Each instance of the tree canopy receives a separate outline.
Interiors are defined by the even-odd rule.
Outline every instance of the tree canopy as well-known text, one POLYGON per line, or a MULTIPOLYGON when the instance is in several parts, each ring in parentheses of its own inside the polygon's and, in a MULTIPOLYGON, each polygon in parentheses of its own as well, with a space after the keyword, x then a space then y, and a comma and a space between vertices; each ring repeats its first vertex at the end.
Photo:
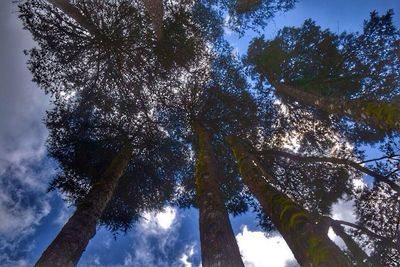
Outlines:
POLYGON ((336 33, 323 29, 310 19, 300 27, 284 27, 271 41, 260 35, 251 41, 246 56, 239 58, 225 39, 224 28, 228 27, 242 36, 250 31, 260 31, 275 14, 293 8, 296 1, 288 0, 133 1, 121 0, 54 1, 28 0, 19 5, 20 18, 33 36, 38 46, 26 52, 29 57, 28 65, 35 82, 52 97, 52 104, 45 121, 49 130, 48 151, 59 164, 59 174, 49 186, 65 195, 78 209, 38 262, 36 266, 48 266, 51 259, 62 258, 55 266, 72 266, 76 264, 98 224, 104 225, 114 232, 132 229, 143 212, 162 209, 166 205, 198 208, 203 263, 210 266, 244 266, 227 215, 239 215, 251 209, 258 213, 259 223, 266 231, 279 230, 299 263, 305 266, 396 266, 400 260, 399 198, 400 66, 400 31, 393 25, 393 10, 381 15, 373 11, 360 33, 336 33), (332 219, 332 205, 343 199, 354 202, 355 223, 332 219), (372 143, 381 143, 381 158, 373 159, 366 158, 362 145, 372 143), (60 255, 65 246, 73 246, 78 228, 88 233, 71 255, 60 255), (330 227, 344 240, 345 249, 338 247, 327 235, 330 227), (90 223, 83 224, 84 218, 91 218, 90 223))

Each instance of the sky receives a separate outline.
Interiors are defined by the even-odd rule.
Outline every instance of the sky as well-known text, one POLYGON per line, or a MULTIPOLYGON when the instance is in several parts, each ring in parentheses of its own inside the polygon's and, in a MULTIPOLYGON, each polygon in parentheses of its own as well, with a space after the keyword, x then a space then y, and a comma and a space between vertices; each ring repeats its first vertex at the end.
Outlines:
MULTIPOLYGON (((27 57, 23 54, 23 50, 31 48, 35 45, 29 33, 23 30, 15 12, 16 8, 11 0, 1 0, 0 5, 0 197, 0 266, 31 266, 56 235, 73 211, 56 192, 47 193, 47 185, 57 172, 57 164, 47 156, 45 144, 48 133, 43 123, 45 112, 49 105, 49 98, 31 81, 32 77, 26 66, 27 57)), ((178 210, 173 207, 166 207, 165 211, 157 214, 145 214, 144 218, 127 233, 114 236, 105 229, 100 227, 97 234, 90 242, 80 261, 78 266, 199 266, 201 261, 199 251, 198 213, 196 209, 178 210)), ((282 26, 300 26, 306 18, 311 18, 324 28, 329 28, 335 32, 349 31, 361 31, 363 22, 372 10, 377 10, 381 14, 391 8, 395 10, 395 24, 400 26, 400 2, 396 0, 338 0, 334 1, 322 0, 300 0, 295 9, 277 16, 263 32, 267 38, 273 37, 282 26)), ((273 266, 282 267, 296 266, 293 256, 282 238, 276 233, 265 234, 259 228, 254 214, 249 213, 230 219, 246 266, 251 267, 273 266)), ((351 203, 340 200, 333 210, 335 218, 354 220, 351 203)), ((227 31, 226 35, 239 54, 244 54, 251 36, 245 36, 239 40, 235 34, 227 31)))

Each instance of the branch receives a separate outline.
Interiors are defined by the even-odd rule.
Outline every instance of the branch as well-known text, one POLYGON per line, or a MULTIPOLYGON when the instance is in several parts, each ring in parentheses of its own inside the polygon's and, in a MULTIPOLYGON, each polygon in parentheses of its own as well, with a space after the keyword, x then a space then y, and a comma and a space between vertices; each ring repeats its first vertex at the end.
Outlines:
POLYGON ((143 0, 143 3, 146 10, 150 17, 153 28, 154 31, 158 42, 161 43, 164 37, 163 21, 164 13, 163 0, 143 0))
POLYGON ((390 238, 381 236, 362 226, 352 223, 345 221, 340 220, 336 220, 332 219, 332 223, 336 223, 341 225, 345 225, 351 227, 360 231, 371 237, 373 237, 382 241, 389 246, 399 251, 400 251, 398 247, 390 238))
POLYGON ((339 236, 344 242, 347 248, 353 256, 357 263, 358 264, 362 265, 366 261, 372 261, 369 257, 360 247, 351 236, 346 233, 342 225, 336 221, 329 217, 327 217, 329 221, 330 225, 337 236, 339 236))
POLYGON ((306 92, 293 86, 277 82, 274 75, 268 72, 266 76, 267 80, 275 89, 277 93, 293 98, 302 103, 316 108, 329 114, 334 114, 337 116, 348 116, 357 122, 372 126, 385 132, 400 131, 400 109, 396 103, 389 103, 377 101, 357 100, 349 100, 333 97, 325 97, 306 92))
POLYGON ((384 156, 379 158, 371 159, 359 162, 359 164, 361 164, 375 161, 379 161, 385 159, 392 159, 396 157, 400 157, 400 155, 394 154, 396 155, 384 156))
POLYGON ((76 21, 79 25, 90 33, 90 35, 95 36, 98 31, 98 28, 85 16, 83 14, 80 9, 79 9, 75 6, 68 1, 70 0, 47 0, 48 3, 59 9, 68 16, 76 21))
POLYGON ((297 160, 304 162, 309 162, 313 163, 318 162, 327 162, 337 164, 347 165, 372 177, 379 182, 386 183, 393 190, 400 194, 400 186, 396 183, 384 176, 361 165, 357 163, 347 159, 343 159, 330 157, 304 156, 293 154, 288 152, 273 150, 268 150, 262 154, 269 154, 275 156, 284 157, 297 160))

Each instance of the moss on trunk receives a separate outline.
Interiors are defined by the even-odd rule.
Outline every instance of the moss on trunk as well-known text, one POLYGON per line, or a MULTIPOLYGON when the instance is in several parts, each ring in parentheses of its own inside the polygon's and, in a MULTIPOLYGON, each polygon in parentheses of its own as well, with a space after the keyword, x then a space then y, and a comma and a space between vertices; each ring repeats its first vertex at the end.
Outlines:
POLYGON ((90 239, 95 235, 97 222, 105 208, 107 204, 110 200, 127 165, 132 154, 132 148, 130 144, 126 144, 114 158, 102 176, 101 182, 94 184, 88 194, 85 200, 82 204, 78 205, 76 210, 57 236, 44 252, 38 261, 35 266, 40 267, 63 267, 76 266, 90 239))
POLYGON ((197 138, 197 159, 195 176, 197 193, 197 201, 199 209, 199 218, 202 264, 205 267, 223 267, 227 266, 238 267, 244 267, 236 240, 230 224, 228 213, 226 209, 223 197, 218 184, 218 175, 216 158, 214 153, 209 135, 204 127, 196 121, 193 125, 193 130, 197 138))
POLYGON ((310 213, 287 196, 279 191, 269 183, 272 179, 265 171, 254 155, 250 152, 250 148, 239 139, 235 137, 229 137, 227 140, 231 147, 237 161, 239 169, 245 184, 260 203, 264 212, 268 215, 283 237, 292 251, 296 259, 301 266, 347 267, 345 266, 352 266, 348 259, 340 249, 331 241, 327 235, 328 226, 323 218, 310 213))

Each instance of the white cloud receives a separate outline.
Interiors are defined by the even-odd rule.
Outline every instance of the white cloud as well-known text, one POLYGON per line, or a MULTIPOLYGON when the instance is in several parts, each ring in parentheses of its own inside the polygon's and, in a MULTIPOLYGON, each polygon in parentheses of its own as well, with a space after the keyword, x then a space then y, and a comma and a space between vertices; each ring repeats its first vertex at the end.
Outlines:
MULTIPOLYGON (((177 215, 177 210, 171 207, 167 207, 162 211, 157 213, 153 212, 144 214, 143 218, 129 234, 134 241, 132 248, 132 252, 127 254, 124 259, 124 266, 171 266, 167 262, 171 260, 171 252, 173 252, 175 244, 178 242, 180 221, 177 215)), ((175 264, 172 266, 179 266, 179 258, 177 258, 175 264)))
POLYGON ((353 223, 356 221, 356 217, 354 213, 354 200, 349 200, 339 199, 337 202, 332 205, 332 218, 336 220, 340 220, 347 221, 353 223))
POLYGON ((4 191, 1 191, 0 196, 0 213, 2 217, 0 221, 0 236, 2 236, 9 239, 13 239, 19 235, 23 232, 26 234, 31 232, 31 227, 38 224, 41 219, 45 216, 50 213, 50 204, 46 201, 41 201, 37 203, 37 207, 25 206, 20 204, 21 199, 14 201, 10 199, 10 195, 4 193, 4 191))
POLYGON ((123 266, 133 266, 134 262, 133 261, 132 255, 130 254, 129 254, 124 258, 124 262, 123 266))
POLYGON ((249 231, 247 227, 248 226, 244 226, 241 233, 238 233, 236 237, 239 247, 244 263, 248 267, 260 267, 269 266, 280 267, 284 267, 290 262, 295 261, 294 257, 291 251, 282 237, 278 235, 275 235, 270 237, 266 237, 264 233, 259 231, 249 231))
POLYGON ((194 249, 195 245, 193 244, 191 245, 186 247, 186 249, 180 258, 180 263, 182 263, 183 267, 191 267, 193 266, 192 263, 188 261, 190 257, 192 257, 194 254, 194 249))
POLYGON ((0 145, 5 149, 0 152, 0 261, 0 265, 5 266, 28 266, 27 255, 35 244, 31 242, 25 242, 35 233, 37 226, 41 224, 42 219, 50 213, 51 209, 50 201, 51 195, 46 193, 48 182, 55 172, 51 162, 47 159, 44 143, 45 136, 30 136, 29 134, 15 139, 14 148, 11 144, 1 145, 8 141, 0 137, 0 145))
POLYGON ((169 229, 171 226, 176 216, 176 210, 170 207, 167 207, 164 212, 161 212, 156 215, 156 219, 159 226, 164 229, 169 229))
POLYGON ((229 27, 229 25, 231 18, 228 13, 224 18, 224 28, 223 26, 224 33, 226 36, 230 36, 234 33, 229 27))
POLYGON ((144 219, 141 225, 145 228, 149 230, 159 231, 160 229, 165 230, 166 230, 170 229, 176 217, 176 213, 177 213, 176 209, 175 209, 171 207, 167 207, 162 211, 157 213, 151 212, 153 213, 146 213, 143 215, 144 219))

